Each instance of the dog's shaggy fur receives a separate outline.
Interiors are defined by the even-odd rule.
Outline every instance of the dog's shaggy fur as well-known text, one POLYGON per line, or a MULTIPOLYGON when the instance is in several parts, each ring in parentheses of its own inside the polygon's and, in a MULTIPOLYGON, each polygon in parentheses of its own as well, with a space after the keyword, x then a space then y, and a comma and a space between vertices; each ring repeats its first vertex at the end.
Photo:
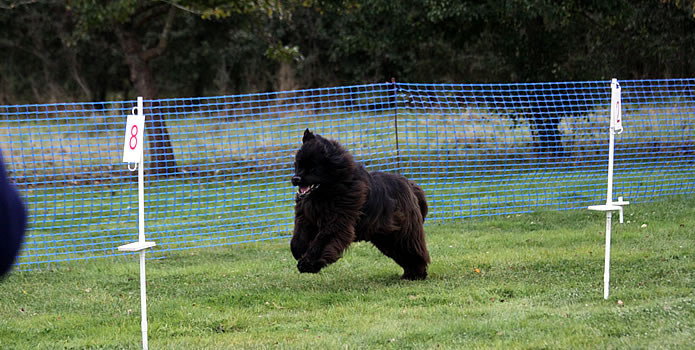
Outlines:
POLYGON ((423 190, 413 182, 400 175, 378 172, 368 172, 354 160, 350 153, 335 141, 314 134, 307 129, 304 134, 301 147, 296 154, 295 171, 292 182, 298 189, 296 199, 294 233, 291 242, 291 251, 298 262, 297 267, 300 272, 317 273, 324 267, 338 260, 353 241, 368 241, 375 245, 381 252, 390 257, 404 269, 403 279, 414 280, 425 279, 427 275, 427 266, 430 260, 424 236, 423 223, 428 210, 423 190))

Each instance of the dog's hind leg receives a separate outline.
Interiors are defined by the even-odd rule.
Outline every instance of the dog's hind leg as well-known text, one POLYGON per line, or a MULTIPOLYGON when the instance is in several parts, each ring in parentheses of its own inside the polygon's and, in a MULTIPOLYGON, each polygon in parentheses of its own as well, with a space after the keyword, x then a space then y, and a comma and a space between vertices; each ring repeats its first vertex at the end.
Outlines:
POLYGON ((401 278, 408 280, 424 280, 427 276, 427 265, 431 262, 424 238, 424 234, 421 233, 419 236, 412 239, 405 239, 393 240, 393 237, 403 237, 398 235, 376 235, 371 241, 382 253, 391 258, 405 270, 401 278))

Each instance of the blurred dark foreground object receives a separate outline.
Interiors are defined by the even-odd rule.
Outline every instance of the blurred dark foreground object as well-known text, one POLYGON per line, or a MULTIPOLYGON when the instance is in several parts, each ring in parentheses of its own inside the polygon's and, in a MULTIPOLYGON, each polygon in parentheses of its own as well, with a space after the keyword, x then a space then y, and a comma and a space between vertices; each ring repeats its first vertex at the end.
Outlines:
POLYGON ((0 152, 0 277, 6 274, 11 268, 14 263, 20 249, 23 238, 26 225, 26 211, 18 193, 14 186, 9 182, 4 164, 0 152))

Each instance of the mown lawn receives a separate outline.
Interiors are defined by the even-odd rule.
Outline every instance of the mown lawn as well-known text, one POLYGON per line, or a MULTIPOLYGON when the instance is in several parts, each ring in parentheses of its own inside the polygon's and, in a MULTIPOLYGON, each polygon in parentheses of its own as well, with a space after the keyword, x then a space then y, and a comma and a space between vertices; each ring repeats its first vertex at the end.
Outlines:
MULTIPOLYGON (((681 197, 655 203, 626 206, 626 224, 613 226, 611 297, 603 300, 604 215, 586 210, 536 213, 467 220, 426 226, 431 257, 430 277, 426 281, 408 282, 399 280, 400 268, 367 243, 354 245, 343 259, 316 275, 299 275, 286 241, 181 251, 147 263, 150 349, 405 349, 542 348, 554 349, 607 348, 690 349, 695 343, 695 198, 681 197)), ((0 282, 0 349, 140 349, 138 261, 134 259, 111 258, 69 263, 48 271, 15 272, 0 282)))

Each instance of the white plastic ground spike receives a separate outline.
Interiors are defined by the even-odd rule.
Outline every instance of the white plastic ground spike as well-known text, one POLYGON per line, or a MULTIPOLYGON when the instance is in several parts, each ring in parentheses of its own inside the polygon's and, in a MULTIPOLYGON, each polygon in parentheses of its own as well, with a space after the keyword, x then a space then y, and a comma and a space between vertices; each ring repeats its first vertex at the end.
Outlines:
POLYGON ((141 300, 141 320, 142 342, 144 350, 148 350, 146 290, 145 256, 146 250, 156 245, 156 242, 149 242, 145 241, 144 187, 143 153, 144 131, 145 117, 143 113, 143 101, 142 97, 138 97, 137 102, 137 107, 133 109, 133 114, 128 116, 124 143, 123 162, 128 163, 129 170, 133 171, 138 167, 138 204, 139 208, 138 217, 138 221, 139 241, 117 247, 119 251, 130 252, 139 252, 140 256, 140 278, 141 300), (130 167, 131 163, 135 164, 135 168, 130 167))
POLYGON ((609 133, 609 150, 607 192, 606 203, 602 205, 595 205, 587 207, 590 210, 606 212, 606 242, 604 262, 604 299, 608 299, 609 293, 610 269, 610 253, 611 241, 612 211, 619 211, 619 222, 623 224, 623 206, 630 203, 623 200, 623 197, 618 197, 618 201, 613 202, 613 171, 614 159, 615 133, 620 134, 623 130, 622 123, 621 100, 621 88, 616 78, 611 81, 611 115, 609 133))

